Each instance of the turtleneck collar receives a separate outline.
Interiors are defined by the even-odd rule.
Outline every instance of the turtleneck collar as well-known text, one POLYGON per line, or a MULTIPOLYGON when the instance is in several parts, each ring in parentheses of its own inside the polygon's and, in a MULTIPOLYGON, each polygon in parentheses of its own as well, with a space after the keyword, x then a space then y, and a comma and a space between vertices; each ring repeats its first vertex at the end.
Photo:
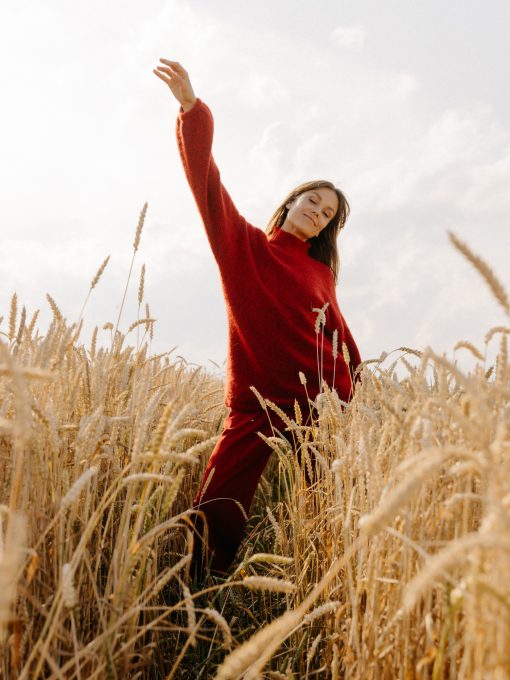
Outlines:
POLYGON ((284 230, 280 227, 276 227, 272 234, 267 237, 269 242, 279 245, 287 249, 307 254, 311 246, 310 240, 304 241, 290 232, 284 230))

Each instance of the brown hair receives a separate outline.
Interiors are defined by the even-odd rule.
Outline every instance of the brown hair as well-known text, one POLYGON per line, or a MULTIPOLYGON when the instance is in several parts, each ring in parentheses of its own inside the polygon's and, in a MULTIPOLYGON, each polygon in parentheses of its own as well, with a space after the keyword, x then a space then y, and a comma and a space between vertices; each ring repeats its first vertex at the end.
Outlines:
POLYGON ((337 282, 340 264, 336 240, 340 231, 344 226, 350 212, 350 206, 344 194, 332 183, 326 180, 317 180, 303 183, 293 189, 280 204, 271 217, 266 228, 265 233, 269 235, 282 226, 287 216, 288 211, 286 204, 294 201, 301 193, 323 187, 333 190, 337 194, 339 205, 338 210, 326 226, 317 236, 308 239, 311 244, 309 251, 310 256, 327 265, 333 272, 335 283, 337 282))

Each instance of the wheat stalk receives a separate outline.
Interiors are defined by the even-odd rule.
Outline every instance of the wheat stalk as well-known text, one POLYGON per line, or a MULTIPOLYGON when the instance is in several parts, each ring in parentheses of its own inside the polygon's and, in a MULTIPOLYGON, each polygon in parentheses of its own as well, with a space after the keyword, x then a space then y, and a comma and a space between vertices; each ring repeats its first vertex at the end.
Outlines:
POLYGON ((120 307, 116 325, 112 340, 111 351, 113 350, 113 344, 118 330, 122 312, 133 267, 135 256, 139 246, 142 231, 148 207, 147 201, 144 205, 140 214, 133 245, 133 253, 125 289, 120 307))
POLYGON ((145 202, 142 209, 140 213, 138 224, 133 245, 133 248, 135 252, 137 251, 139 246, 141 235, 145 220, 147 212, 148 207, 148 203, 145 202))
POLYGON ((18 330, 16 337, 16 345, 20 345, 22 340, 23 333, 25 328, 26 316, 26 310, 25 306, 23 306, 18 330))
POLYGON ((452 243, 467 260, 471 263, 484 279, 490 288, 493 294, 503 308, 506 314, 510 316, 510 305, 506 291, 488 264, 477 255, 471 251, 469 247, 455 235, 452 231, 448 231, 449 238, 452 243))
POLYGON ((379 531, 414 494, 420 485, 427 480, 428 476, 452 456, 474 459, 475 455, 460 448, 448 446, 444 448, 431 447, 417 457, 406 461, 406 467, 413 470, 397 486, 382 499, 378 507, 369 515, 362 516, 359 520, 359 528, 369 534, 379 531))
POLYGON ((141 305, 143 300, 144 289, 145 277, 145 264, 143 264, 141 270, 139 285, 138 292, 138 301, 139 305, 141 305))
MULTIPOLYGON (((1 545, 0 556, 0 644, 6 643, 8 635, 8 624, 11 619, 11 612, 17 596, 17 581, 20 575, 20 568, 23 558, 23 551, 26 540, 26 519, 20 512, 9 512, 5 545, 1 545)), ((0 515, 0 536, 2 536, 2 519, 0 515)))
POLYGON ((467 341, 458 341, 454 347, 454 351, 461 348, 467 349, 469 351, 479 360, 484 361, 485 359, 479 350, 471 343, 467 341))
POLYGON ((227 622, 221 614, 217 611, 209 608, 204 609, 200 610, 210 618, 217 626, 222 632, 223 636, 224 643, 224 647, 229 651, 232 647, 232 643, 233 643, 231 630, 227 622))
POLYGON ((275 592, 293 592, 296 590, 296 586, 291 582, 275 578, 262 576, 247 576, 242 580, 241 584, 247 588, 256 590, 259 589, 275 592))
POLYGON ((76 502, 84 489, 93 477, 99 472, 99 466, 92 466, 92 467, 84 471, 76 481, 75 481, 66 494, 61 500, 60 505, 61 509, 65 510, 76 502))
POLYGON ((105 258, 105 259, 100 266, 92 280, 86 297, 84 301, 78 318, 78 322, 80 322, 85 308, 88 300, 92 291, 95 287, 99 281, 110 259, 110 255, 105 258))
POLYGON ((505 534, 484 534, 476 532, 462 537, 454 541, 447 547, 429 559, 420 573, 411 580, 405 591, 401 613, 406 614, 413 608, 417 601, 425 592, 445 571, 461 564, 470 557, 472 550, 479 547, 505 551, 510 554, 510 538, 505 534))
POLYGON ((74 572, 71 565, 68 562, 62 565, 62 572, 61 576, 62 584, 62 595, 65 606, 69 609, 73 609, 77 605, 78 601, 76 590, 73 583, 74 576, 74 572))
POLYGON ((496 333, 510 334, 510 328, 501 326, 495 326, 497 327, 492 327, 487 333, 485 336, 484 340, 487 345, 496 333))
POLYGON ((46 293, 46 297, 53 313, 54 319, 58 321, 64 320, 61 312, 53 298, 52 298, 50 294, 46 293))
POLYGON ((132 323, 128 329, 126 335, 130 333, 134 328, 138 327, 142 324, 149 325, 147 324, 152 324, 156 322, 156 319, 152 318, 143 318, 145 319, 140 319, 132 323))
POLYGON ((28 327, 27 332, 28 337, 30 338, 33 332, 40 311, 38 308, 33 315, 28 327))
POLYGON ((17 308, 17 295, 18 294, 14 293, 11 299, 10 311, 9 316, 9 332, 8 334, 9 340, 13 340, 15 335, 16 330, 17 308))

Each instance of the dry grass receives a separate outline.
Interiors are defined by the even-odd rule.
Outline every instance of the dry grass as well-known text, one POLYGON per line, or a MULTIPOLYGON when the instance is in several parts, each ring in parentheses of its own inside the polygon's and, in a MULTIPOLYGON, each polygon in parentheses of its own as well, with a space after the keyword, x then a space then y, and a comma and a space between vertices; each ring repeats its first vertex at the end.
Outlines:
MULTIPOLYGON (((97 327, 89 349, 79 343, 81 323, 68 326, 54 299, 47 296, 55 318, 44 336, 35 331, 36 312, 28 326, 14 294, 5 333, 0 330, 0 669, 3 678, 354 678, 509 678, 510 637, 510 388, 506 326, 488 331, 483 352, 465 340, 455 347, 468 350, 475 365, 468 374, 431 350, 402 349, 390 364, 388 353, 365 363, 353 400, 347 405, 326 387, 315 403, 314 420, 305 425, 299 408, 285 430, 268 440, 275 452, 260 483, 236 567, 227 580, 211 580, 199 591, 189 576, 192 542, 190 504, 224 420, 223 384, 200 368, 193 370, 166 355, 151 356, 147 341, 156 321, 148 314, 127 327, 146 331, 136 349, 125 345, 126 335, 115 329, 106 350, 97 327), (487 346, 498 335, 500 344, 495 366, 486 366, 487 346), (399 362, 408 372, 403 380, 395 376, 399 362), (307 486, 304 468, 315 482, 307 486), (304 469, 296 463, 301 451, 304 469)), ((508 296, 489 268, 463 244, 461 250, 483 275, 504 307, 508 296)), ((136 228, 133 258, 139 246, 146 205, 136 228)), ((269 418, 279 408, 259 395, 269 418)), ((139 310, 142 303, 144 266, 138 290, 139 310)))

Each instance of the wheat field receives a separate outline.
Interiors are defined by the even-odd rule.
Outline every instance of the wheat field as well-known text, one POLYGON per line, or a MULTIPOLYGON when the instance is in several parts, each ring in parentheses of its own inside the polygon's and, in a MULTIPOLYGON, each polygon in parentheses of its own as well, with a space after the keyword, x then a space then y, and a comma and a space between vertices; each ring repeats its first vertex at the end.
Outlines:
MULTIPOLYGON (((308 419, 300 411, 267 441, 274 451, 255 497, 245 539, 228 579, 211 578, 199 587, 189 576, 193 542, 191 501, 225 418, 222 381, 205 370, 149 351, 156 321, 148 310, 121 333, 119 319, 95 330, 89 347, 80 342, 86 298, 79 321, 70 325, 51 296, 47 296, 54 318, 44 336, 36 329, 38 311, 29 319, 13 294, 10 309, 0 323, 0 669, 1 678, 109 678, 238 678, 465 679, 510 678, 510 375, 507 344, 510 327, 487 328, 483 349, 461 340, 454 349, 469 354, 474 366, 468 373, 432 349, 403 348, 364 362, 354 398, 346 405, 326 384, 308 419), (488 349, 497 346, 496 363, 488 365, 488 349), (306 471, 296 461, 300 450, 306 471)), ((495 301, 510 315, 507 292, 488 266, 451 232, 450 241, 490 289, 495 301)), ((145 203, 137 225, 124 302, 148 207, 145 203)), ((278 408, 258 395, 269 419, 278 408)), ((143 303, 145 267, 138 285, 139 312, 143 303)), ((108 262, 106 258, 90 285, 91 294, 108 262)))

